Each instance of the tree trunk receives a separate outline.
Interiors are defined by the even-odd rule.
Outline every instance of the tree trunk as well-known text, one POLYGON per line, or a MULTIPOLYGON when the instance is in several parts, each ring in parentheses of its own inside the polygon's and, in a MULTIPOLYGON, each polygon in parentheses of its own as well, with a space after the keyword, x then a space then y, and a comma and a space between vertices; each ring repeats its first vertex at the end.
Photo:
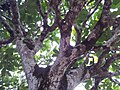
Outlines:
MULTIPOLYGON (((27 80, 29 90, 73 90, 79 83, 84 81, 92 76, 93 77, 99 73, 95 73, 94 75, 94 67, 89 69, 88 69, 83 65, 85 64, 81 64, 79 68, 71 70, 70 68, 76 61, 79 57, 87 52, 93 47, 103 31, 104 28, 108 27, 108 23, 107 25, 106 23, 108 19, 105 18, 108 16, 109 10, 107 10, 111 4, 112 3, 108 0, 106 0, 104 8, 102 14, 99 21, 93 29, 92 33, 89 35, 87 39, 80 44, 74 47, 70 46, 70 37, 72 29, 71 30, 73 22, 78 15, 77 11, 78 12, 80 12, 85 4, 87 0, 83 0, 83 2, 82 2, 78 0, 74 3, 77 4, 77 5, 71 9, 69 13, 66 15, 65 20, 66 21, 62 20, 61 22, 62 26, 58 26, 60 30, 61 37, 60 42, 59 54, 53 65, 45 68, 39 67, 35 61, 34 56, 35 54, 42 46, 43 41, 45 37, 43 37, 41 36, 40 39, 37 44, 33 42, 33 45, 31 46, 36 46, 31 48, 30 49, 31 44, 27 43, 26 43, 23 41, 27 38, 25 37, 17 37, 16 41, 16 45, 19 53, 21 57, 25 73, 27 80), (73 16, 73 13, 75 13, 77 14, 73 16), (103 21, 104 17, 106 21, 103 21), (81 4, 81 8, 80 6, 81 4)), ((16 29, 19 31, 21 31, 21 29, 20 25, 17 24, 16 25, 16 29)), ((41 35, 46 36, 48 33, 45 32, 42 34, 41 35)), ((13 14, 18 15, 16 14, 17 10, 14 14, 14 6, 13 9, 13 14)), ((48 31, 48 29, 45 29, 45 31, 48 31)), ((19 21, 17 22, 20 24, 19 21)))
MULTIPOLYGON (((64 72, 67 70, 62 71, 63 69, 61 68, 63 68, 62 66, 56 67, 52 66, 51 68, 51 66, 44 68, 40 68, 36 63, 34 59, 34 52, 32 50, 28 49, 26 45, 23 43, 22 38, 20 41, 19 38, 16 42, 17 44, 17 48, 20 55, 22 59, 22 62, 24 69, 28 84, 29 88, 29 90, 73 90, 82 80, 90 77, 87 73, 84 72, 86 72, 84 67, 82 64, 78 69, 70 70, 68 71, 70 72, 64 72), (55 70, 59 70, 59 73, 58 71, 57 71, 55 70), (64 74, 62 73, 63 71, 64 73, 64 74), (62 69, 60 70, 58 69, 62 69)), ((63 61, 67 59, 68 58, 62 57, 63 58, 59 57, 58 57, 56 61, 58 61, 58 59, 63 61)), ((65 66, 66 65, 67 62, 64 62, 65 66)), ((64 67, 65 68, 67 67, 64 67)))

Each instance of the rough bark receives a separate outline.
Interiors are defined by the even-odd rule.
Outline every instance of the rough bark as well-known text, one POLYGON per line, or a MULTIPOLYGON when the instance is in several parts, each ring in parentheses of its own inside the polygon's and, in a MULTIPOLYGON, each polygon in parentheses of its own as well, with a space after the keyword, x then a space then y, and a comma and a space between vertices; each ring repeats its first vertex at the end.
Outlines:
MULTIPOLYGON (((10 27, 6 22, 3 17, 0 16, 0 20, 4 21, 0 21, 7 29, 10 34, 11 38, 12 36, 16 37, 11 39, 17 40, 16 41, 16 45, 19 53, 21 57, 23 66, 27 81, 29 89, 30 90, 72 90, 80 83, 90 78, 95 78, 95 84, 93 88, 90 90, 97 90, 100 81, 107 77, 109 77, 117 75, 116 73, 112 73, 112 74, 107 71, 108 68, 113 61, 119 59, 120 55, 116 55, 111 57, 107 59, 105 65, 101 66, 103 59, 104 54, 108 53, 110 49, 111 42, 114 42, 117 37, 118 35, 119 37, 120 32, 115 33, 113 37, 109 40, 108 41, 105 46, 105 47, 109 48, 104 52, 102 53, 97 64, 87 67, 86 68, 85 63, 81 64, 79 68, 73 69, 71 69, 71 67, 77 60, 80 56, 84 55, 95 46, 96 41, 99 39, 105 29, 111 25, 109 22, 110 20, 109 11, 111 3, 111 0, 105 0, 102 13, 100 18, 98 22, 96 24, 92 31, 85 40, 81 43, 81 41, 77 42, 77 46, 71 46, 70 44, 70 40, 72 28, 79 13, 83 8, 88 0, 70 0, 71 2, 70 3, 71 7, 70 7, 68 12, 62 20, 60 16, 61 14, 59 8, 58 8, 62 1, 63 0, 49 0, 51 7, 55 12, 56 15, 54 24, 50 27, 47 23, 47 14, 42 12, 41 7, 40 1, 38 0, 37 0, 38 10, 39 14, 42 16, 44 25, 43 26, 44 29, 41 34, 38 38, 37 40, 32 39, 27 37, 23 26, 20 21, 20 16, 19 9, 17 5, 16 0, 9 0, 10 2, 11 9, 12 13, 12 21, 14 26, 10 27), (44 40, 50 32, 54 31, 57 27, 60 29, 60 36, 61 34, 59 52, 58 56, 53 65, 45 68, 39 67, 36 62, 34 58, 34 56, 38 50, 39 51, 42 47, 42 45, 44 40)), ((7 40, 10 42, 0 41, 0 45, 5 43, 7 44, 12 41, 7 40)))
POLYGON ((40 84, 41 78, 36 78, 34 75, 33 77, 34 68, 36 64, 35 60, 34 59, 34 52, 30 50, 28 49, 30 48, 27 48, 26 44, 23 43, 23 40, 18 40, 20 39, 16 40, 16 42, 17 48, 22 60, 22 62, 26 76, 29 90, 38 90, 38 88, 40 84))

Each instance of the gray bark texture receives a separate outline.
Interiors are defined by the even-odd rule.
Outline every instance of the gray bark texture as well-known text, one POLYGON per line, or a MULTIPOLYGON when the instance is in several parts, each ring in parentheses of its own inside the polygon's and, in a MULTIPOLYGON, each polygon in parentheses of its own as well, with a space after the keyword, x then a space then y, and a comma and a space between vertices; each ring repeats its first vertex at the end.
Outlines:
MULTIPOLYGON (((29 43, 28 44, 26 40, 25 42, 26 37, 23 37, 25 33, 21 32, 25 29, 21 26, 20 19, 19 10, 16 3, 15 4, 15 0, 10 0, 12 13, 13 13, 13 20, 15 27, 16 32, 20 32, 19 33, 17 36, 16 43, 18 51, 22 59, 22 64, 23 62, 24 69, 26 76, 29 88, 29 90, 72 90, 80 83, 96 75, 97 73, 95 74, 92 72, 96 66, 88 68, 86 67, 85 67, 84 63, 79 66, 81 67, 71 70, 70 67, 76 62, 77 58, 78 58, 83 55, 92 48, 95 44, 95 43, 100 36, 102 31, 103 30, 109 26, 108 19, 109 21, 109 7, 111 4, 111 0, 105 0, 105 1, 102 13, 100 19, 93 29, 91 33, 86 40, 81 43, 79 42, 75 47, 71 46, 70 45, 70 40, 71 32, 72 24, 73 26, 75 20, 79 14, 78 12, 80 12, 84 6, 86 4, 87 0, 75 0, 73 1, 71 0, 71 6, 69 11, 66 15, 64 20, 63 21, 60 17, 60 13, 59 8, 55 8, 53 7, 58 7, 61 2, 61 0, 50 0, 50 4, 51 2, 53 6, 50 6, 55 10, 57 17, 56 15, 56 20, 54 24, 50 27, 49 28, 45 27, 38 40, 36 41, 29 39, 29 43), (39 67, 35 61, 34 56, 36 52, 42 48, 42 44, 45 38, 49 32, 53 31, 56 27, 59 27, 61 36, 60 43, 59 54, 53 65, 45 68, 39 67), (31 48, 29 44, 32 44, 32 48, 31 48)), ((39 4, 39 0, 37 0, 38 2, 39 4)), ((40 6, 40 4, 37 5, 40 6)), ((45 17, 44 15, 43 18, 45 17)))
MULTIPOLYGON (((58 8, 62 1, 63 0, 48 0, 51 7, 55 12, 56 15, 55 20, 52 26, 47 25, 47 18, 46 14, 42 13, 41 10, 40 6, 40 2, 41 1, 37 0, 38 11, 42 17, 44 25, 43 26, 43 30, 38 38, 39 39, 33 39, 27 36, 25 32, 24 26, 22 24, 20 20, 20 15, 18 6, 16 2, 18 2, 15 0, 8 0, 10 4, 10 7, 12 15, 12 21, 15 27, 11 28, 6 22, 2 16, 0 16, 1 23, 7 28, 10 33, 10 35, 15 37, 16 44, 18 52, 19 53, 22 60, 22 62, 28 85, 29 90, 73 90, 76 86, 82 82, 86 81, 86 80, 91 78, 95 78, 96 82, 94 86, 93 86, 91 90, 97 90, 100 81, 104 79, 106 77, 111 75, 112 77, 112 74, 109 75, 108 71, 106 69, 110 66, 108 63, 111 63, 113 59, 111 61, 111 58, 117 59, 120 58, 119 55, 116 55, 107 60, 107 63, 101 67, 102 61, 101 57, 98 62, 94 65, 90 66, 85 66, 85 61, 78 67, 73 69, 72 66, 78 59, 79 58, 85 55, 94 47, 96 42, 102 34, 103 31, 111 25, 110 21, 111 19, 109 13, 110 6, 113 2, 110 0, 104 0, 104 3, 102 12, 100 18, 87 38, 83 41, 77 40, 80 39, 79 34, 81 33, 78 27, 75 27, 78 37, 77 35, 76 45, 71 47, 70 42, 71 34, 72 30, 72 26, 76 26, 75 23, 76 18, 78 17, 79 13, 83 8, 88 0, 70 0, 70 8, 66 15, 65 15, 64 19, 61 19, 61 14, 59 8, 58 8), (41 67, 39 67, 35 60, 34 56, 42 47, 44 39, 48 37, 46 36, 51 32, 55 30, 57 28, 59 28, 61 37, 60 40, 59 52, 58 56, 53 65, 49 66, 45 68, 41 67), (47 26, 49 27, 44 27, 47 26)), ((105 46, 106 48, 104 53, 108 53, 110 45, 115 41, 116 37, 120 35, 120 34, 119 30, 117 34, 116 32, 113 37, 109 40, 106 42, 105 46)), ((0 42, 0 43, 4 44, 5 43, 10 43, 6 41, 4 41, 0 42)), ((13 38, 9 39, 13 41, 13 38)), ((118 27, 116 30, 119 29, 118 27)), ((101 0, 99 0, 100 3, 101 0)))

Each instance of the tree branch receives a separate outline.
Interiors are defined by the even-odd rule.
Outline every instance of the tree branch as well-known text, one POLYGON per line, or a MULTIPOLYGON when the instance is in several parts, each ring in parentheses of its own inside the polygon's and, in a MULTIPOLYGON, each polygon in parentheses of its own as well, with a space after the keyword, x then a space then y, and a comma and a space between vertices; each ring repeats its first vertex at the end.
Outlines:
POLYGON ((98 68, 100 68, 103 62, 103 57, 104 59, 105 55, 109 53, 110 49, 108 48, 106 48, 101 54, 98 59, 98 63, 97 61, 96 66, 98 68))
POLYGON ((75 46, 79 45, 81 42, 82 29, 82 27, 80 27, 76 24, 75 23, 74 27, 76 31, 76 35, 77 33, 76 38, 76 45, 75 46))
POLYGON ((51 26, 48 26, 47 28, 42 31, 40 37, 37 39, 35 43, 36 43, 35 46, 34 50, 35 52, 35 53, 39 51, 42 47, 43 42, 44 40, 50 32, 54 31, 57 27, 58 26, 56 22, 53 22, 55 23, 51 26))
POLYGON ((74 23, 81 10, 82 10, 87 0, 79 1, 80 0, 75 0, 73 1, 71 0, 71 6, 69 9, 69 10, 65 17, 61 22, 59 26, 61 35, 60 46, 60 52, 62 52, 67 51, 67 50, 70 46, 70 40, 72 28, 72 26, 74 23))
POLYGON ((74 25, 72 24, 76 21, 75 20, 78 16, 80 12, 83 8, 85 4, 87 1, 88 0, 71 0, 71 6, 68 13, 66 14, 65 18, 65 22, 71 25, 74 25))
MULTIPOLYGON (((110 81, 114 82, 114 83, 119 85, 120 87, 120 83, 117 79, 113 79, 112 77, 108 78, 110 79, 110 81)), ((119 75, 120 75, 120 74, 119 73, 119 75)))
POLYGON ((0 22, 6 29, 10 35, 10 38, 6 40, 1 40, 0 42, 0 46, 2 46, 2 44, 7 44, 11 43, 14 39, 14 33, 13 29, 7 22, 4 18, 5 17, 0 16, 0 22))
POLYGON ((113 64, 113 61, 120 59, 120 54, 116 54, 114 55, 113 55, 109 58, 107 59, 103 67, 101 68, 105 68, 103 69, 107 70, 111 64, 112 62, 113 64))
POLYGON ((96 42, 102 34, 106 27, 107 28, 109 25, 110 27, 110 14, 109 16, 110 5, 112 4, 111 0, 105 0, 104 6, 103 9, 102 14, 99 20, 93 29, 93 30, 87 38, 88 39, 86 39, 81 43, 84 45, 85 45, 87 51, 91 49, 95 44, 96 42))
POLYGON ((80 44, 81 42, 81 38, 82 30, 85 28, 86 24, 86 23, 93 14, 97 9, 99 5, 102 0, 100 0, 96 3, 95 8, 92 12, 93 13, 88 14, 86 18, 83 22, 81 27, 80 27, 75 24, 74 26, 77 34, 76 37, 76 46, 80 44))
POLYGON ((97 2, 93 11, 89 14, 87 16, 85 20, 82 24, 82 28, 84 28, 86 24, 86 23, 88 20, 94 13, 98 8, 99 5, 102 0, 101 0, 97 1, 97 2))
MULTIPOLYGON (((61 12, 60 14, 60 9, 59 5, 61 4, 62 0, 49 0, 49 6, 53 8, 55 12, 57 18, 58 17, 60 20, 61 12)), ((58 22, 59 22, 59 21, 58 20, 58 22)))
MULTIPOLYGON (((65 17, 62 21, 60 21, 59 25, 58 25, 60 29, 61 38, 60 43, 60 52, 58 56, 58 57, 53 65, 50 70, 49 75, 50 80, 53 80, 49 82, 52 84, 48 87, 53 88, 54 88, 59 86, 59 83, 56 83, 61 81, 63 76, 64 76, 65 72, 71 65, 71 63, 72 65, 74 61, 75 63, 76 58, 77 57, 75 57, 77 53, 76 54, 76 49, 75 49, 72 51, 73 48, 70 46, 70 42, 71 28, 73 24, 73 23, 79 14, 79 13, 82 9, 84 5, 87 0, 80 1, 78 0, 74 0, 74 3, 65 17)), ((55 3, 57 2, 52 2, 55 3)))
POLYGON ((120 71, 118 72, 110 73, 109 77, 110 76, 111 77, 120 75, 120 71))
POLYGON ((36 3, 38 7, 38 11, 42 17, 43 19, 44 25, 47 26, 47 13, 44 13, 42 10, 41 2, 38 0, 36 0, 36 3))
POLYGON ((116 18, 113 24, 113 31, 112 29, 113 36, 104 44, 108 47, 110 47, 114 45, 117 39, 117 42, 119 38, 118 38, 120 35, 120 18, 116 18))
POLYGON ((102 78, 95 78, 94 86, 89 90, 98 90, 99 83, 102 81, 102 78))
POLYGON ((67 90, 72 90, 81 82, 83 82, 90 78, 90 75, 88 71, 87 72, 87 68, 85 68, 84 64, 85 63, 81 64, 79 68, 71 70, 67 73, 66 74, 67 78, 68 86, 67 90))
POLYGON ((43 18, 43 23, 44 21, 43 29, 45 30, 42 31, 40 36, 36 42, 35 49, 34 50, 36 54, 37 50, 38 52, 41 47, 42 49, 42 44, 44 40, 50 32, 54 31, 58 26, 58 25, 60 18, 60 12, 58 7, 61 1, 62 0, 58 0, 52 1, 54 0, 49 0, 50 7, 51 9, 51 7, 55 10, 56 14, 55 20, 52 26, 49 26, 47 23, 47 15, 49 12, 49 11, 46 13, 43 13, 41 7, 40 1, 38 0, 37 1, 37 3, 39 12, 43 18))
POLYGON ((96 66, 92 66, 89 68, 87 69, 90 71, 90 75, 94 78, 95 78, 95 85, 90 89, 93 90, 97 90, 100 82, 104 79, 106 78, 110 78, 109 79, 113 77, 113 76, 117 76, 120 75, 120 72, 113 72, 115 73, 108 72, 108 69, 111 64, 111 62, 112 64, 114 60, 116 60, 120 59, 120 54, 116 54, 118 55, 114 55, 106 60, 106 62, 103 66, 99 68, 99 66, 98 68, 96 64, 96 66))
POLYGON ((17 36, 24 36, 25 32, 23 27, 20 22, 20 15, 18 6, 16 0, 9 0, 10 5, 12 13, 12 21, 14 25, 16 34, 17 34, 17 36), (19 33, 21 35, 18 35, 19 33))

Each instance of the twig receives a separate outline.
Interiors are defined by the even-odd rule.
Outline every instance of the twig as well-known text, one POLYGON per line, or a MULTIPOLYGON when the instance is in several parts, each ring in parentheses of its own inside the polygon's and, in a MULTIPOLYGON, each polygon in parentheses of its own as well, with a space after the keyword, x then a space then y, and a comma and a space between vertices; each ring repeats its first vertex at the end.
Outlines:
POLYGON ((0 15, 6 18, 7 20, 12 21, 12 19, 11 18, 6 16, 7 15, 2 14, 1 10, 0 13, 0 15))
POLYGON ((120 83, 117 79, 113 79, 111 76, 109 79, 116 84, 118 84, 120 87, 120 83))
POLYGON ((113 64, 113 61, 120 59, 120 54, 116 54, 107 59, 105 63, 102 68, 105 68, 103 69, 107 70, 111 64, 112 62, 113 64))
POLYGON ((84 28, 86 24, 86 23, 88 20, 93 14, 97 9, 99 5, 102 0, 100 0, 96 3, 95 7, 96 6, 94 10, 93 9, 92 13, 88 14, 88 15, 82 25, 82 28, 84 28))
POLYGON ((40 15, 41 15, 43 19, 44 25, 47 25, 47 13, 44 13, 42 10, 41 2, 38 0, 36 0, 36 3, 38 7, 38 11, 40 15))

